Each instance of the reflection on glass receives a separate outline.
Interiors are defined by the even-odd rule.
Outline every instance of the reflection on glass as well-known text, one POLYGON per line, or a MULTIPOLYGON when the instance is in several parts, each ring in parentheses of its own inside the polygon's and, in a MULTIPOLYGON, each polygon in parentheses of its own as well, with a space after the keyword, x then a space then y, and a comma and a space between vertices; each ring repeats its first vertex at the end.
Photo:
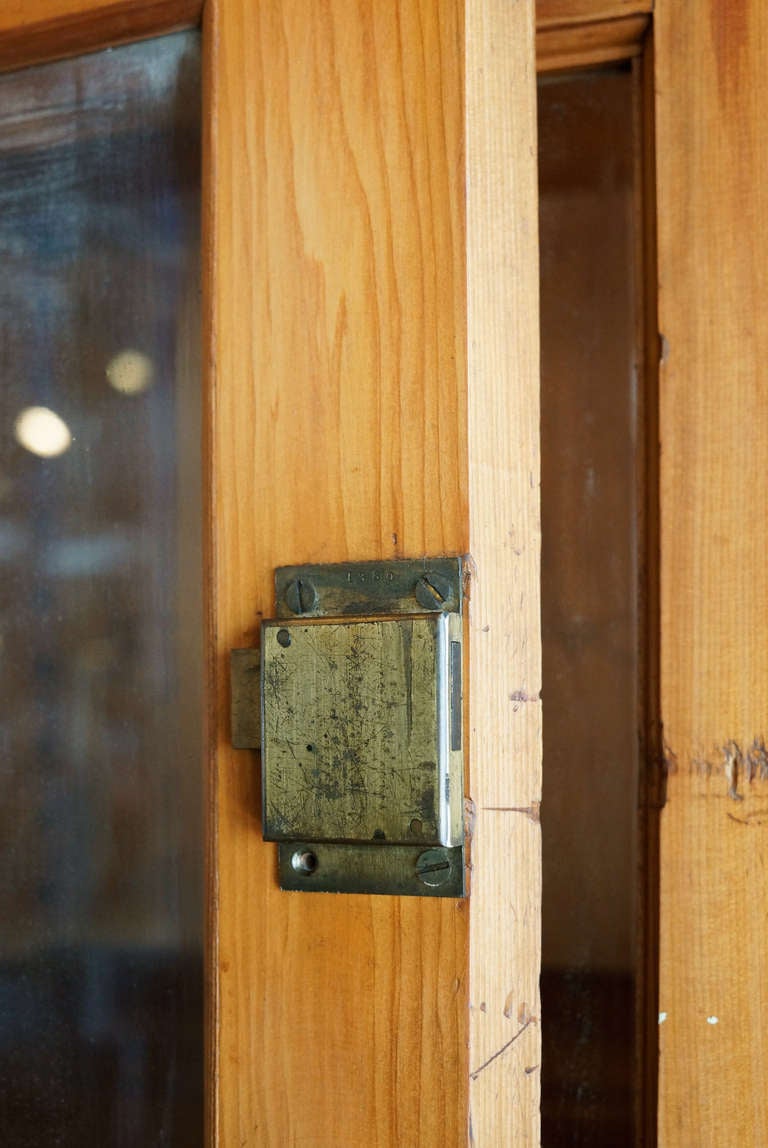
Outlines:
POLYGON ((633 89, 631 72, 618 70, 541 81, 539 93, 542 377, 542 599, 544 730, 543 805, 542 1110, 543 1148, 611 1148, 633 1144, 636 1130, 635 1000, 638 987, 638 614, 637 471, 634 225, 633 89))
POLYGON ((71 433, 62 419, 47 407, 34 406, 24 409, 15 420, 15 436, 18 443, 33 453, 45 458, 54 457, 64 452, 71 445, 71 433))
POLYGON ((199 312, 199 47, 196 33, 186 34, 0 77, 0 859, 0 1141, 9 1148, 202 1145, 202 800, 199 312))

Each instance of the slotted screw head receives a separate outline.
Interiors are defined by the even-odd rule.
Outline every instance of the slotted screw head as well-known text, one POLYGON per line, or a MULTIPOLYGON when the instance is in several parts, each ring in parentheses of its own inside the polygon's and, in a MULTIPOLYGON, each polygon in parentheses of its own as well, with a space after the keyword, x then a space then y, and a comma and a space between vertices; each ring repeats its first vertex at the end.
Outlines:
POLYGON ((447 608, 451 598, 451 584, 449 580, 440 575, 433 573, 427 573, 418 580, 414 588, 414 593, 417 601, 423 608, 432 611, 437 610, 441 611, 447 608))
POLYGON ((431 887, 438 887, 444 884, 451 878, 451 861, 446 849, 434 848, 421 853, 417 859, 416 864, 417 874, 422 883, 431 887))
POLYGON ((285 593, 285 603, 294 615, 300 615, 308 613, 314 609, 318 600, 318 596, 315 586, 305 579, 295 579, 286 586, 285 593))

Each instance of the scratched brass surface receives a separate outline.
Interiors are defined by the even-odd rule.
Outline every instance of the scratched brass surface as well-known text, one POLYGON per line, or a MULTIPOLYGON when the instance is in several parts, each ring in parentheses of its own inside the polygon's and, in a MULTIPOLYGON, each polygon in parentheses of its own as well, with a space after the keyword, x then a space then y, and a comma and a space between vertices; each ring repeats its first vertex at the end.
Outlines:
POLYGON ((401 896, 463 897, 466 891, 463 845, 452 848, 396 845, 314 843, 279 843, 279 872, 281 888, 293 891, 339 893, 379 893, 401 896), (305 866, 301 860, 309 856, 312 862, 305 866))
POLYGON ((337 617, 411 614, 432 608, 461 613, 465 564, 461 557, 423 559, 294 566, 279 567, 275 572, 276 608, 278 618, 290 618, 294 613, 287 601, 287 592, 292 583, 299 581, 312 587, 314 603, 302 613, 320 616, 337 617), (445 600, 428 608, 425 598, 417 596, 419 584, 423 579, 436 579, 446 588, 445 600))
MULTIPOLYGON (((416 845, 459 844, 461 837, 462 776, 460 748, 451 750, 451 651, 461 619, 455 614, 431 614, 387 619, 268 621, 262 626, 262 757, 264 833, 267 840, 370 841, 416 845), (458 776, 451 778, 451 760, 459 762, 458 776)), ((460 689, 454 703, 460 706, 460 689)))

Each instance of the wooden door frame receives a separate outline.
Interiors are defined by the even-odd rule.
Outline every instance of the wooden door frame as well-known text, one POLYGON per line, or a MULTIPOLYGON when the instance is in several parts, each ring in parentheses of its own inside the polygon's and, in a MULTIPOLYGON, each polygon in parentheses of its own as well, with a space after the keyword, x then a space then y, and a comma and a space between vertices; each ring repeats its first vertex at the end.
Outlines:
POLYGON ((16 70, 28 66, 114 46, 195 26, 200 23, 204 0, 0 0, 0 71, 16 70))
MULTIPOLYGON (((467 359, 448 366, 442 403, 446 444, 456 452, 458 477, 445 480, 442 500, 458 482, 453 509, 444 511, 446 548, 470 552, 475 564, 469 621, 471 682, 468 716, 470 758, 472 898, 449 910, 393 903, 374 907, 359 899, 354 911, 361 930, 371 913, 378 935, 379 994, 390 1022, 378 1043, 401 1060, 376 1072, 375 1125, 361 1131, 367 1144, 391 1142, 400 1119, 398 1109, 424 1095, 416 1121, 421 1145, 451 1142, 538 1144, 538 1138, 541 725, 539 608, 537 216, 535 122, 534 14, 532 0, 515 5, 499 0, 457 0, 455 13, 463 14, 461 84, 448 92, 445 114, 466 131, 466 232, 453 319, 458 346, 468 345, 467 359), (397 1048, 397 1001, 411 993, 426 1032, 419 1044, 397 1048), (388 970, 406 942, 419 957, 417 963, 388 970), (438 926, 437 944, 412 938, 414 927, 427 937, 438 926)), ((238 545, 221 513, 218 467, 228 454, 235 385, 253 388, 251 331, 238 253, 250 242, 249 201, 242 199, 237 181, 254 190, 240 164, 249 144, 250 108, 257 95, 236 73, 236 0, 0 0, 0 69, 14 69, 203 23, 205 90, 204 244, 205 440, 210 713, 208 1008, 208 1141, 225 1143, 236 1125, 243 1143, 294 1142, 283 1115, 262 1112, 249 1094, 249 1028, 239 1035, 231 1016, 248 1010, 254 989, 248 968, 229 965, 219 949, 222 898, 249 878, 261 845, 241 791, 230 804, 221 801, 222 771, 248 772, 253 766, 232 765, 226 714, 226 654, 244 635, 223 625, 218 598, 238 545), (221 846, 239 833, 237 854, 222 886, 221 846)), ((328 1035, 331 1056, 344 1056, 349 1077, 370 1046, 361 1031, 328 1035)), ((297 1106, 303 1098, 300 1058, 287 1068, 285 1087, 297 1106)), ((407 492, 421 514, 434 513, 434 490, 415 485, 407 492)), ((332 1141, 333 1099, 316 1116, 320 1140, 332 1141)), ((427 526, 411 534, 416 551, 434 548, 435 531, 427 526)), ((313 1029, 329 1028, 328 1003, 317 997, 313 1029)), ((315 917, 327 911, 308 898, 301 913, 315 917)), ((325 557, 377 556, 342 553, 338 547, 325 557)), ((403 429, 402 448, 415 445, 403 429)), ((441 121, 429 111, 426 128, 441 121)), ((271 609, 266 590, 260 608, 271 609)))
POLYGON ((768 247, 764 178, 766 97, 762 78, 768 27, 765 5, 744 0, 727 6, 711 0, 688 6, 669 0, 643 5, 617 0, 538 0, 540 62, 551 68, 573 66, 573 24, 587 13, 593 63, 607 58, 603 31, 629 30, 631 21, 653 9, 654 90, 647 89, 648 123, 655 118, 656 142, 645 140, 648 174, 658 207, 646 230, 659 270, 647 283, 647 310, 659 319, 646 329, 646 359, 654 375, 656 422, 648 441, 651 514, 658 578, 648 612, 655 621, 658 654, 650 717, 656 715, 647 745, 648 817, 659 825, 649 836, 659 886, 647 892, 656 903, 647 950, 658 958, 659 1012, 649 991, 644 1037, 659 1048, 659 1075, 647 1080, 649 1096, 658 1088, 658 1139, 664 1145, 762 1143, 768 1138, 768 1106, 763 1085, 767 1007, 761 958, 767 945, 764 902, 768 857, 763 833, 768 786, 764 688, 768 670, 764 633, 768 582, 760 535, 768 498, 763 456, 765 328, 761 323, 768 247))
POLYGON ((580 69, 631 60, 644 55, 652 23, 653 0, 536 0, 536 44, 537 72, 542 73, 580 69))

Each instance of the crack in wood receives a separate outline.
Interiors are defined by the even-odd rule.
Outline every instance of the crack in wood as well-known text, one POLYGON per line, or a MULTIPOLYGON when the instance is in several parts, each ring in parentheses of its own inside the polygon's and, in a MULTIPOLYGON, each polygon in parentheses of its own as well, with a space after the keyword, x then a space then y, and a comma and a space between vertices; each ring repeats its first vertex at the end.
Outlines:
POLYGON ((496 806, 486 806, 482 807, 483 811, 502 812, 516 812, 525 814, 535 823, 540 823, 540 812, 541 802, 533 801, 527 806, 520 807, 516 806, 506 806, 502 807, 496 806))
MULTIPOLYGON (((744 793, 739 791, 740 779, 751 785, 754 781, 768 782, 768 748, 763 734, 754 737, 748 749, 743 749, 741 743, 731 738, 718 745, 711 754, 694 753, 688 757, 688 770, 705 778, 721 772, 726 780, 728 797, 735 801, 743 801, 744 793)), ((665 743, 664 754, 664 761, 667 773, 676 773, 678 769, 678 756, 665 743)))

